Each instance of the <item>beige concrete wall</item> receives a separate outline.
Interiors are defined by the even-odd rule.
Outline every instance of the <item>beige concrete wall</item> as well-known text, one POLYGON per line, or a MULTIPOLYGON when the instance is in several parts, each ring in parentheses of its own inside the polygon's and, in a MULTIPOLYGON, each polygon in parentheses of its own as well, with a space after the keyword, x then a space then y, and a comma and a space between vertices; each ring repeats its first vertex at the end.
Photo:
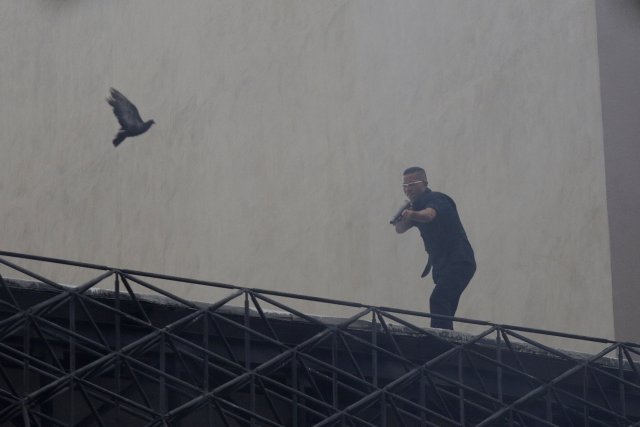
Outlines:
MULTIPOLYGON (((2 149, 0 224, 3 249, 201 278, 242 285, 419 310, 425 309, 432 282, 418 277, 426 260, 417 233, 397 237, 387 220, 404 198, 400 186, 402 169, 417 164, 427 168, 432 188, 448 193, 457 201, 480 266, 460 305, 459 316, 609 337, 613 331, 611 288, 594 2, 588 1, 368 1, 57 0, 4 0, 0 6, 0 142, 2 149), (118 126, 104 100, 111 85, 121 90, 139 106, 142 116, 158 122, 149 132, 114 149, 110 142, 118 126)), ((183 292, 189 298, 215 299, 209 290, 183 292)), ((304 310, 334 315, 323 306, 307 305, 304 310)))

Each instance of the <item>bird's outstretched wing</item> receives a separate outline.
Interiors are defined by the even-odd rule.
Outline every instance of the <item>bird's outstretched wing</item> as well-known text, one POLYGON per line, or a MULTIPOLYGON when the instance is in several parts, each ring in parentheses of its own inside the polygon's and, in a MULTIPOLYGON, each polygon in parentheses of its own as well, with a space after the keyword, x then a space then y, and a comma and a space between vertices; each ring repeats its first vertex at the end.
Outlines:
POLYGON ((135 105, 128 100, 124 95, 114 88, 110 88, 110 93, 111 97, 106 100, 111 105, 121 127, 126 130, 133 129, 140 127, 143 123, 142 119, 135 105))

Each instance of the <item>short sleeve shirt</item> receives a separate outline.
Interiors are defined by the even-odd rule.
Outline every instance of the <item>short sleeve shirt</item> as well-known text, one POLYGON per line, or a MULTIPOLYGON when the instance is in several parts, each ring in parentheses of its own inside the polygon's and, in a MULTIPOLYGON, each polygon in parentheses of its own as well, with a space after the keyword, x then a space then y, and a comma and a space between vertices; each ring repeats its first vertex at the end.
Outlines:
POLYGON ((449 264, 458 262, 475 264, 474 254, 461 221, 454 201, 447 195, 427 189, 412 204, 413 210, 423 210, 427 208, 433 208, 437 213, 436 217, 432 222, 426 223, 413 222, 419 230, 424 243, 425 249, 429 254, 434 271, 442 268, 449 264))

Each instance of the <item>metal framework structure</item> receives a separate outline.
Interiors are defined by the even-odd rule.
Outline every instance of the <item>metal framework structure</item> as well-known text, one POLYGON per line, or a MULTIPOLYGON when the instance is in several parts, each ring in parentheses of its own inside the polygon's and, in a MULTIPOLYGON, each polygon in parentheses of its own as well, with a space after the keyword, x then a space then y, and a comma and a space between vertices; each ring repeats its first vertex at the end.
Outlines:
POLYGON ((0 268, 29 277, 32 283, 0 277, 0 425, 19 426, 311 426, 626 426, 640 421, 640 377, 636 360, 640 352, 637 344, 455 318, 456 322, 472 323, 484 329, 478 335, 450 334, 420 326, 430 314, 304 296, 0 251, 0 268), (22 261, 63 264, 69 268, 93 271, 94 278, 76 286, 65 286, 18 265, 22 261), (164 281, 226 289, 229 295, 206 305, 186 300, 162 289, 164 281), (534 334, 598 343, 604 347, 597 355, 584 355, 552 348, 530 337, 534 334), (291 307, 301 300, 344 307, 355 312, 347 319, 313 317, 291 307), (163 295, 162 300, 148 298, 148 294, 163 295))

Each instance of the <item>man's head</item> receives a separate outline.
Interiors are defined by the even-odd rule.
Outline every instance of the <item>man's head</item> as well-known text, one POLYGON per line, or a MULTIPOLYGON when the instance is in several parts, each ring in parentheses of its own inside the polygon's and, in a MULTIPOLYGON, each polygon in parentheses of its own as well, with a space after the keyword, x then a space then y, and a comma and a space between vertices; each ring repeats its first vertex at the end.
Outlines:
POLYGON ((403 173, 403 190, 407 196, 412 202, 427 189, 428 183, 425 170, 419 167, 409 167, 403 173))

